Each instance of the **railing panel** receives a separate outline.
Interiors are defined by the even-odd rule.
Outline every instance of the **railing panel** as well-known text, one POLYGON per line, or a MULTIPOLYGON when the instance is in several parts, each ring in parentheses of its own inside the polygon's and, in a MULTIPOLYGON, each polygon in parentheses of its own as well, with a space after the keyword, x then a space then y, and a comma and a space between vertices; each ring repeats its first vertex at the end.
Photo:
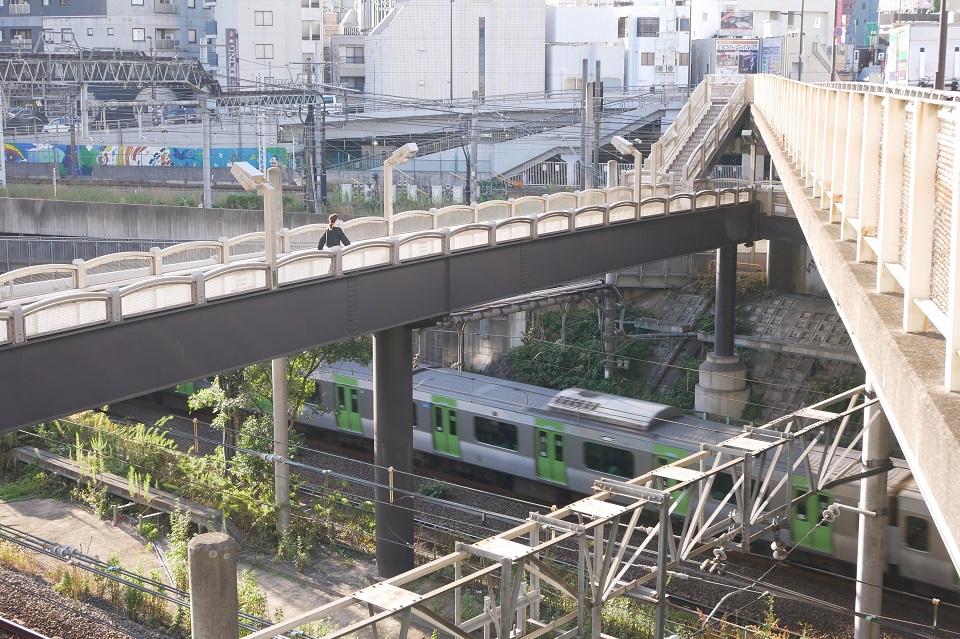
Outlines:
POLYGON ((393 230, 395 234, 402 234, 420 231, 430 230, 434 228, 434 214, 424 211, 415 211, 395 215, 393 219, 393 230))
POLYGON ((385 219, 372 217, 365 217, 348 221, 343 224, 343 228, 349 239, 353 242, 362 240, 379 238, 387 235, 388 231, 388 224, 385 219))
POLYGON ((328 226, 324 224, 311 224, 295 228, 287 231, 289 247, 289 252, 293 252, 314 249, 318 246, 320 237, 328 226))
POLYGON ((193 278, 185 277, 180 277, 175 280, 168 278, 158 281, 151 281, 146 285, 131 287, 121 291, 121 306, 122 316, 126 318, 176 307, 192 305, 195 303, 195 289, 196 283, 193 278))
POLYGON ((436 233, 435 234, 421 235, 401 240, 399 244, 399 261, 403 261, 444 254, 444 239, 442 234, 436 233))
POLYGON ((449 240, 449 246, 451 251, 456 251, 490 245, 492 236, 492 228, 485 225, 472 225, 453 229, 452 228, 449 240))
POLYGON ((546 200, 541 196, 524 196, 513 201, 513 216, 525 216, 534 215, 546 212, 546 200))
POLYGON ((323 252, 289 256, 278 262, 278 286, 306 280, 328 277, 335 275, 336 257, 334 253, 329 251, 323 252))
POLYGON ((608 215, 608 221, 611 223, 626 221, 632 221, 637 219, 637 215, 638 205, 631 201, 629 202, 618 202, 609 206, 608 215))
POLYGON ((534 223, 532 219, 528 218, 513 218, 501 222, 496 225, 495 237, 498 243, 530 238, 533 234, 534 223))
POLYGON ((640 208, 640 217, 642 218, 666 215, 667 211, 667 202, 661 199, 651 199, 642 201, 640 208))
POLYGON ((563 212, 550 212, 542 215, 537 218, 537 234, 540 236, 556 233, 569 231, 571 226, 571 222, 569 213, 563 212))
POLYGON ((83 292, 70 294, 64 297, 53 300, 46 300, 24 307, 24 332, 27 339, 58 332, 104 323, 108 321, 109 296, 104 293, 83 292))
POLYGON ((75 265, 52 264, 50 265, 40 265, 13 270, 0 276, 0 301, 14 299, 18 299, 74 289, 78 269, 75 265))
POLYGON ((255 256, 265 255, 266 249, 266 237, 264 233, 256 232, 229 239, 225 244, 225 249, 227 257, 225 263, 241 260, 248 259, 255 256))
POLYGON ((392 264, 392 257, 393 245, 385 242, 369 242, 359 246, 351 246, 345 249, 341 255, 342 268, 344 272, 392 264))
POLYGON ((577 207, 581 207, 602 205, 606 203, 606 191, 603 189, 591 189, 582 191, 578 195, 577 207))
POLYGON ((634 192, 632 187, 628 186, 619 186, 608 189, 606 196, 606 202, 610 203, 628 201, 632 201, 634 197, 634 192))
POLYGON ((473 211, 471 207, 467 206, 458 206, 456 207, 446 207, 437 211, 437 228, 461 225, 473 222, 473 211))
POLYGON ((695 195, 695 208, 701 208, 705 207, 709 208, 719 206, 719 195, 714 192, 700 192, 695 195))
POLYGON ((204 280, 205 297, 208 301, 230 296, 260 290, 266 290, 268 286, 268 278, 269 272, 266 264, 245 264, 241 266, 222 267, 206 274, 204 280))
POLYGON ((13 341, 13 314, 9 311, 0 310, 0 344, 6 344, 13 341))
POLYGON ((596 226, 601 226, 605 223, 606 211, 604 207, 586 207, 581 209, 574 211, 574 228, 578 229, 596 226))
POLYGON ((547 211, 563 211, 578 208, 577 195, 572 193, 555 193, 547 196, 547 211))
POLYGON ((671 213, 683 212, 691 210, 693 207, 693 197, 689 194, 680 194, 670 198, 668 202, 667 210, 671 213))
POLYGON ((489 201, 478 204, 477 209, 477 222, 485 222, 508 218, 511 216, 511 205, 505 201, 489 201))

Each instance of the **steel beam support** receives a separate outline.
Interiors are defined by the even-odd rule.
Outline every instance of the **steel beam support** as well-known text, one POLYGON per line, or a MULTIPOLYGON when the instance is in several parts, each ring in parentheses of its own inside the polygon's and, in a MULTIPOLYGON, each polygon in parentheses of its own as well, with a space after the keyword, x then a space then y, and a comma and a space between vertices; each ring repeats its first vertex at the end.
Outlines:
POLYGON ((386 578, 395 576, 414 568, 414 506, 409 495, 412 487, 413 452, 412 395, 412 330, 406 327, 397 327, 376 332, 373 337, 374 435, 374 454, 376 490, 376 505, 375 509, 377 562, 379 576, 386 578))

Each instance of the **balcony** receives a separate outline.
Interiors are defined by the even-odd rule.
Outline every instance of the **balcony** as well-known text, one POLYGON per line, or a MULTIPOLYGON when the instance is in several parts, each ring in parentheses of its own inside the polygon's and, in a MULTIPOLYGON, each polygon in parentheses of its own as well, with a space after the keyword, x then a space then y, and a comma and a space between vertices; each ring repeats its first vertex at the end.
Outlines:
POLYGON ((29 2, 20 2, 18 3, 11 3, 9 6, 9 15, 22 15, 31 13, 31 6, 29 2))
POLYGON ((155 0, 155 14, 180 14, 180 6, 179 2, 172 2, 169 0, 155 0))
POLYGON ((155 40, 155 46, 157 50, 174 50, 180 47, 180 39, 163 38, 155 40))

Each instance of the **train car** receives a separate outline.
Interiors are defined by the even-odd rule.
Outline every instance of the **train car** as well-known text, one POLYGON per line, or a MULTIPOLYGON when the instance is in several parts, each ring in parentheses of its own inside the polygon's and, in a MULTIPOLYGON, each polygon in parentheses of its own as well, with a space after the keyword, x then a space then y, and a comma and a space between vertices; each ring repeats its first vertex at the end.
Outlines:
MULTIPOLYGON (((629 479, 698 451, 702 443, 716 443, 742 432, 736 426, 704 420, 673 407, 579 389, 553 390, 475 374, 461 375, 450 369, 419 369, 413 374, 413 443, 415 451, 430 458, 432 465, 558 505, 590 493, 597 478, 629 479)), ((897 460, 888 475, 889 505, 892 513, 887 554, 889 564, 907 579, 920 579, 939 588, 960 592, 956 574, 905 463, 897 460)), ((857 514, 843 510, 833 522, 822 522, 822 514, 831 503, 858 504, 860 484, 851 481, 798 501, 791 512, 791 534, 784 529, 779 536, 822 567, 851 573, 857 557, 857 514)), ((346 364, 317 372, 318 394, 315 400, 336 410, 305 420, 308 426, 373 439, 372 371, 368 367, 346 364)), ((711 497, 719 501, 734 483, 729 474, 716 477, 711 497)), ((804 477, 796 476, 791 491, 795 500, 807 492, 804 477)), ((674 512, 684 515, 687 507, 681 503, 674 512)))

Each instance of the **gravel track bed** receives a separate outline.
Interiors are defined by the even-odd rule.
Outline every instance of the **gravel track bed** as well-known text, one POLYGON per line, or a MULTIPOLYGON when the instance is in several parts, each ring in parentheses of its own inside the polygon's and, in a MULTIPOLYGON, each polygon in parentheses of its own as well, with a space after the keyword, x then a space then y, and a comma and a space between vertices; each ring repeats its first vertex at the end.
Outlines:
MULTIPOLYGON (((799 633, 803 627, 811 629, 810 636, 829 637, 852 637, 854 632, 853 610, 855 599, 854 584, 785 565, 766 572, 769 566, 757 560, 740 561, 736 553, 730 553, 724 578, 699 571, 698 565, 690 564, 679 575, 671 579, 668 594, 698 603, 705 616, 726 594, 749 585, 750 581, 763 577, 763 584, 724 600, 723 610, 739 610, 743 617, 762 620, 768 605, 758 593, 768 589, 774 596, 774 612, 781 625, 799 633), (796 592, 813 600, 841 606, 849 611, 842 613, 826 610, 812 603, 779 595, 778 588, 796 592)), ((545 513, 550 509, 536 504, 451 484, 443 499, 452 505, 414 495, 417 518, 481 538, 512 528, 534 511, 545 513)), ((889 639, 913 639, 919 637, 956 638, 960 628, 960 616, 955 607, 941 606, 938 629, 928 627, 933 619, 933 606, 927 601, 884 595, 884 616, 898 620, 897 627, 883 624, 880 636, 889 639)), ((295 460, 336 473, 373 481, 373 466, 357 459, 311 450, 301 450, 295 460)), ((116 412, 151 425, 169 412, 138 403, 110 407, 116 412)), ((190 419, 175 416, 163 426, 185 451, 193 443, 193 425, 190 419)), ((341 490, 346 497, 373 500, 373 487, 355 483, 341 490)), ((322 474, 295 468, 294 472, 300 475, 316 490, 324 490, 326 480, 322 474)), ((199 435, 219 442, 222 432, 200 423, 199 435)), ((200 450, 205 453, 212 452, 214 445, 200 442, 200 450)), ((414 492, 418 491, 420 483, 436 481, 425 478, 416 478, 414 492)))
MULTIPOLYGON (((94 605, 82 602, 75 604, 72 599, 66 598, 53 591, 48 583, 38 577, 33 577, 0 567, 0 615, 36 632, 52 638, 57 637, 64 639, 169 639, 169 635, 127 620, 118 619, 111 614, 94 605)), ((0 630, 0 637, 6 636, 0 630)))

